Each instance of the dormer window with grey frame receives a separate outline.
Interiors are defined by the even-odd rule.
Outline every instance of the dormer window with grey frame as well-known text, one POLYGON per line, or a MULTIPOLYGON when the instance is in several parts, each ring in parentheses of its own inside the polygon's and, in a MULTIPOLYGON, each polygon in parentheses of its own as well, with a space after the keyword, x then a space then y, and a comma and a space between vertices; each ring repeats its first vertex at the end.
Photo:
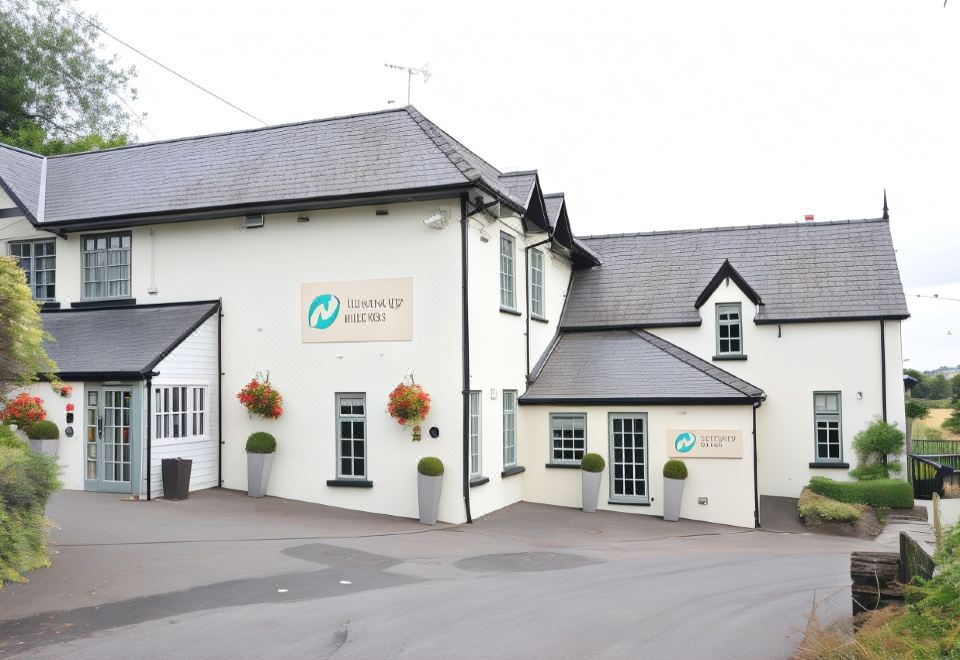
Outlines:
POLYGON ((129 298, 131 294, 131 234, 126 232, 108 234, 90 235, 81 237, 82 249, 82 297, 86 300, 92 300, 118 298, 129 298))
POLYGON ((14 241, 9 243, 9 254, 16 258, 19 266, 26 274, 27 283, 35 300, 40 301, 55 301, 56 259, 56 250, 55 239, 46 240, 14 241))
POLYGON ((835 464, 839 467, 848 467, 843 463, 841 393, 840 391, 814 392, 815 451, 815 463, 810 466, 814 467, 820 464, 835 464))
POLYGON ((515 265, 515 238, 506 232, 500 232, 500 307, 502 311, 516 312, 516 288, 515 265))
POLYGON ((742 359, 744 356, 742 316, 741 303, 723 303, 716 306, 716 323, 717 327, 716 358, 723 359, 742 359))

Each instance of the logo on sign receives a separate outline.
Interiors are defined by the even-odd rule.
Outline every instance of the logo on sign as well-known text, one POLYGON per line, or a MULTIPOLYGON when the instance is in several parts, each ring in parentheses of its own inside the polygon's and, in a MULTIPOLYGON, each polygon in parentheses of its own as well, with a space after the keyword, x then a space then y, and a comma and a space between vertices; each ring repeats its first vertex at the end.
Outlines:
POLYGON ((322 330, 329 328, 336 320, 339 314, 340 308, 340 301, 335 295, 326 293, 317 296, 313 299, 308 309, 307 321, 310 327, 322 330))
POLYGON ((681 453, 686 453, 692 450, 696 444, 697 438, 695 434, 688 432, 683 432, 677 436, 674 442, 675 450, 681 453))

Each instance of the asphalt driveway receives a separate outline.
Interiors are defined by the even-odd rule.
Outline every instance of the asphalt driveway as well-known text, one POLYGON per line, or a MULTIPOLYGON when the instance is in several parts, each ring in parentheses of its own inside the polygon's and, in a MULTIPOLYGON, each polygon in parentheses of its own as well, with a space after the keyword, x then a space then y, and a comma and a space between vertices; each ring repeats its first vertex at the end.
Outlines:
POLYGON ((186 502, 129 502, 112 495, 58 492, 50 502, 52 567, 31 573, 29 584, 8 584, 0 593, 0 654, 71 658, 372 657, 734 657, 783 658, 793 653, 814 602, 823 621, 849 612, 849 551, 871 547, 871 543, 818 535, 747 530, 687 521, 668 523, 648 516, 574 510, 522 503, 482 518, 472 525, 424 527, 414 521, 271 498, 253 500, 238 492, 213 490, 193 494, 186 502))

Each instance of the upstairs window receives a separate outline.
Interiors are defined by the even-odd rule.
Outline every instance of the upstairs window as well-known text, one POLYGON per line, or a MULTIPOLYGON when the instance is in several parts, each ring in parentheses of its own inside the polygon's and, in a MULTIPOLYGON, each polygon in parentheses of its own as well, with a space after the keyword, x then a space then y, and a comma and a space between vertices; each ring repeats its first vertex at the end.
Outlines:
POLYGON ((500 303, 502 309, 516 310, 515 281, 515 245, 514 238, 509 234, 501 231, 500 238, 500 303))
POLYGON ((82 237, 82 291, 84 299, 98 299, 131 297, 131 235, 127 233, 118 233, 82 237))
POLYGON ((716 309, 717 315, 717 356, 738 356, 743 354, 742 322, 741 305, 737 304, 719 304, 716 309))
POLYGON ((56 254, 55 240, 48 240, 13 242, 9 244, 11 255, 17 259, 19 267, 25 272, 28 285, 34 298, 39 301, 49 301, 55 299, 56 254))
POLYGON ((511 390, 503 390, 503 464, 505 468, 516 467, 517 463, 516 428, 517 398, 517 391, 511 390))
POLYGON ((842 462, 841 405, 841 392, 814 392, 815 432, 816 445, 815 452, 817 462, 842 462))
POLYGON ((544 293, 544 255, 542 251, 534 249, 530 251, 530 307, 531 315, 538 318, 544 318, 545 314, 544 293))

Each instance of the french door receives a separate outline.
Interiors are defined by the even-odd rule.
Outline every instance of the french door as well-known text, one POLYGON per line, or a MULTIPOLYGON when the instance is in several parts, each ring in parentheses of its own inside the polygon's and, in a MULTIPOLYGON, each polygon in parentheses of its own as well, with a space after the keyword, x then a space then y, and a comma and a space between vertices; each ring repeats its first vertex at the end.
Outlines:
POLYGON ((632 503, 649 503, 649 490, 647 448, 647 416, 643 413, 611 413, 609 417, 610 479, 610 499, 615 502, 632 503))
POLYGON ((132 493, 139 471, 139 415, 135 405, 134 387, 85 387, 86 399, 84 448, 85 454, 85 490, 121 493, 132 493))

